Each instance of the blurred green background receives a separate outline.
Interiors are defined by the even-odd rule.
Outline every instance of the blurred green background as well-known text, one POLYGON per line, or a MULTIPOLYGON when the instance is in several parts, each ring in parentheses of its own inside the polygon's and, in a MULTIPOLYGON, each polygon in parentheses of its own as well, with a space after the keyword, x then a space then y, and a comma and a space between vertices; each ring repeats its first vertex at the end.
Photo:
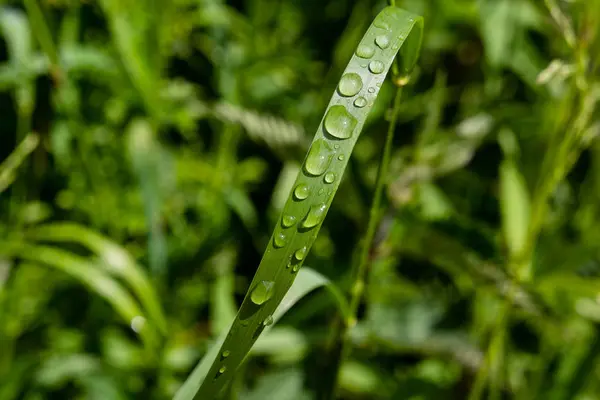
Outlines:
MULTIPOLYGON (((380 0, 2 0, 0 10, 0 399, 170 399, 215 338, 230 323, 257 267, 315 129, 344 68, 367 27, 387 2, 380 0)), ((351 356, 340 366, 339 399, 600 399, 600 146, 595 139, 600 132, 600 33, 600 0, 396 0, 396 5, 425 17, 425 36, 418 68, 404 94, 385 194, 386 208, 371 250, 369 281, 356 327, 351 331, 351 356)), ((329 363, 326 348, 337 305, 321 289, 304 298, 256 346, 227 394, 228 399, 317 400, 329 363)), ((347 291, 352 260, 367 225, 372 194, 394 90, 391 80, 382 88, 307 264, 347 291)))

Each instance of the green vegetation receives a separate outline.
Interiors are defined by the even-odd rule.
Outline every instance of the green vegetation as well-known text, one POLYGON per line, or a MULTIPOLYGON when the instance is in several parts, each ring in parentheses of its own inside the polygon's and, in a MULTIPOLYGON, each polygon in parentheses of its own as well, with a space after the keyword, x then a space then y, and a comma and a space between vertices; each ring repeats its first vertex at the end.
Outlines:
POLYGON ((216 0, 22 0, 0 4, 0 308, 0 399, 279 399, 504 399, 600 400, 600 200, 600 150, 596 138, 600 132, 600 0, 396 0, 216 0))

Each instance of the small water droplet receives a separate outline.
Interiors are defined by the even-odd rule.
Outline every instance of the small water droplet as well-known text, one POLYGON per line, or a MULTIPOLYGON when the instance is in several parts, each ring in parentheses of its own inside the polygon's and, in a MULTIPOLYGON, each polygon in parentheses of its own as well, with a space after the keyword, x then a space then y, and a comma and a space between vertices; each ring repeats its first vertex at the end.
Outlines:
POLYGON ((255 288, 251 291, 251 298, 250 296, 252 302, 257 305, 261 305, 270 299, 273 295, 274 283, 273 281, 267 281, 263 280, 257 284, 255 288))
POLYGON ((243 320, 241 320, 241 325, 244 326, 248 326, 250 321, 247 319, 243 320))
POLYGON ((368 90, 369 93, 375 93, 376 90, 374 89, 376 88, 370 87, 368 90))
POLYGON ((336 105, 329 108, 324 121, 325 130, 331 135, 340 139, 346 139, 351 137, 355 127, 356 127, 357 121, 346 109, 344 106, 336 105))
POLYGON ((363 96, 356 98, 353 104, 354 104, 354 106, 358 108, 362 108, 366 106, 368 102, 367 101, 363 96))
POLYGON ((382 29, 389 30, 390 30, 391 27, 389 22, 388 22, 384 16, 380 15, 375 20, 373 24, 377 27, 382 29))
POLYGON ((306 246, 304 246, 296 251, 294 254, 294 256, 298 261, 302 261, 305 257, 307 253, 308 250, 306 246))
POLYGON ((339 144, 335 144, 334 146, 334 150, 335 148, 336 150, 340 148, 340 145, 339 144))
POLYGON ((321 188, 318 193, 318 195, 322 195, 324 193, 324 189, 322 188, 321 188))
POLYGON ((274 321, 272 316, 268 316, 263 322, 263 326, 266 327, 272 325, 274 321))
POLYGON ((363 87, 363 83, 361 77, 356 73, 348 73, 344 74, 340 80, 338 87, 338 91, 342 96, 349 97, 356 95, 363 87))
POLYGON ((369 69, 372 73, 377 74, 379 74, 383 72, 385 68, 385 67, 384 63, 378 60, 374 60, 369 63, 369 69))
POLYGON ((332 150, 329 144, 323 139, 317 139, 311 146, 305 162, 304 168, 307 173, 313 176, 320 176, 326 171, 330 164, 333 155, 331 152, 332 150))
POLYGON ((222 374, 226 372, 227 368, 226 367, 222 367, 219 369, 219 373, 222 374))
POLYGON ((300 268, 300 264, 296 264, 292 269, 292 272, 297 273, 300 268))
POLYGON ((226 351, 223 351, 221 357, 222 355, 223 360, 224 359, 230 356, 231 352, 228 350, 224 350, 226 351))
POLYGON ((396 51, 397 50, 399 49, 399 44, 395 44, 392 46, 392 50, 396 51))
POLYGON ((365 68, 369 65, 366 63, 365 63, 361 64, 362 69, 363 68, 365 68))
POLYGON ((338 156, 338 160, 341 161, 343 161, 345 158, 346 157, 342 154, 338 156))
POLYGON ((296 217, 292 215, 284 215, 282 218, 282 226, 285 228, 289 228, 293 226, 296 222, 296 217))
POLYGON ((332 183, 335 181, 335 173, 331 172, 330 172, 326 174, 324 178, 325 183, 331 184, 332 183))
POLYGON ((311 206, 305 218, 302 222, 302 227, 308 229, 313 228, 323 221, 327 210, 327 206, 324 202, 320 204, 311 206))
POLYGON ((356 55, 361 58, 368 59, 372 57, 375 53, 375 49, 373 46, 366 44, 360 44, 357 49, 356 51, 356 55))
POLYGON ((310 190, 309 186, 305 184, 299 184, 294 190, 294 196, 299 200, 303 200, 307 198, 309 194, 310 190))
POLYGON ((274 236, 274 245, 276 248, 280 248, 284 247, 287 243, 287 239, 285 234, 283 233, 279 233, 274 236))
POLYGON ((388 36, 386 35, 380 35, 376 37, 375 42, 381 49, 385 49, 389 47, 390 43, 390 40, 388 36))

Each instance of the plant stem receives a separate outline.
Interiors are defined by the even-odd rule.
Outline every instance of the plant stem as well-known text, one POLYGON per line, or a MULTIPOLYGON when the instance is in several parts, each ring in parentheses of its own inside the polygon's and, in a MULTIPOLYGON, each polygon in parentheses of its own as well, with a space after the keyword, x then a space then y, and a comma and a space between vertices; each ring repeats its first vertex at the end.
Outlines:
POLYGON ((388 173, 388 169, 391 153, 394 132, 399 115, 402 86, 399 86, 396 91, 391 120, 389 125, 376 179, 375 190, 369 216, 367 231, 363 239, 358 261, 354 263, 350 299, 349 312, 346 317, 336 321, 333 330, 333 343, 330 347, 330 352, 333 356, 334 362, 329 365, 331 375, 330 382, 322 391, 319 398, 324 400, 335 399, 340 369, 350 350, 348 343, 348 331, 356 325, 358 309, 366 283, 370 263, 369 256, 379 221, 383 190, 388 173))

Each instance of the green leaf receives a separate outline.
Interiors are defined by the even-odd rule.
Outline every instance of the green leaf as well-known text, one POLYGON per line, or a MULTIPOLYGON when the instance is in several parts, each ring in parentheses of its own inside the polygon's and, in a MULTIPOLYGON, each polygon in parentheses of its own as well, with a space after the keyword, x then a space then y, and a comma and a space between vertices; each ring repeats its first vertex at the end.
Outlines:
POLYGON ((176 397, 179 400, 215 398, 241 364, 259 335, 270 322, 296 277, 316 237, 339 185, 356 141, 396 55, 400 51, 398 62, 401 77, 407 77, 416 63, 422 41, 423 19, 397 7, 386 7, 376 18, 365 34, 339 82, 337 90, 332 97, 300 171, 254 278, 229 332, 216 355, 229 350, 228 357, 210 357, 212 364, 201 374, 193 373, 176 397))

